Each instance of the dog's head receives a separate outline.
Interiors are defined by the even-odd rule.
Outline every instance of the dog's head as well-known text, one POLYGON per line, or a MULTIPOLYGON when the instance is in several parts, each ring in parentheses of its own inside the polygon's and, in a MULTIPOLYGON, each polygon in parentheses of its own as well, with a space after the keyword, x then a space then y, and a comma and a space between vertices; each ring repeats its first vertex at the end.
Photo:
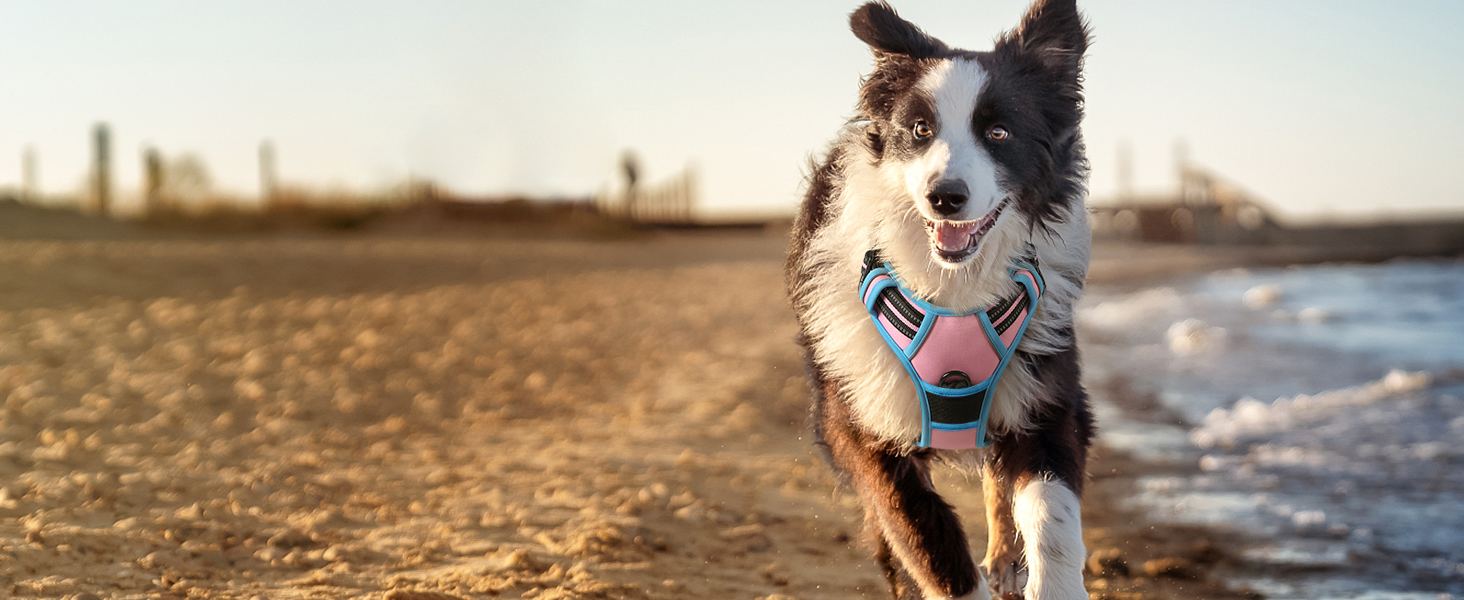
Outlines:
POLYGON ((889 195, 888 223, 881 224, 880 243, 887 248, 928 248, 929 261, 946 269, 960 268, 986 249, 983 240, 1001 238, 1016 248, 989 248, 989 252, 1016 252, 1021 241, 1063 216, 1082 192, 1086 170, 1078 128, 1082 113, 1081 64, 1090 37, 1073 0, 1037 0, 1017 28, 999 38, 991 52, 954 50, 898 16, 888 4, 873 1, 856 10, 850 17, 852 31, 874 51, 875 69, 863 82, 859 101, 860 119, 865 122, 865 147, 889 195))

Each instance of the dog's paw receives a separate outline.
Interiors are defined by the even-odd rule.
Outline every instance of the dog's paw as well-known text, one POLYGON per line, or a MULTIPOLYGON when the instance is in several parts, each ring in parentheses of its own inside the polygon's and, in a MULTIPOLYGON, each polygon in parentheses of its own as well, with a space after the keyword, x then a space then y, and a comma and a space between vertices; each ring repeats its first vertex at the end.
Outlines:
POLYGON ((950 599, 951 600, 993 600, 988 590, 984 587, 978 586, 977 589, 966 595, 950 599))
POLYGON ((1027 572, 1017 561, 998 561, 994 563, 983 564, 981 568, 984 574, 993 600, 1022 600, 1027 580, 1027 572))

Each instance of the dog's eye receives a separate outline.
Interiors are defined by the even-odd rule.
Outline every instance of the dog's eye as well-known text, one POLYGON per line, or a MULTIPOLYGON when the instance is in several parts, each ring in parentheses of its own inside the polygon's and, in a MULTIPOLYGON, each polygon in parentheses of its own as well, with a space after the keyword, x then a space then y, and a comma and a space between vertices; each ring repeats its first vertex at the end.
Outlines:
POLYGON ((932 129, 923 121, 917 121, 913 128, 913 132, 916 137, 922 139, 930 137, 933 133, 932 129))
POLYGON ((987 135, 989 138, 995 141, 1002 141, 1008 139, 1011 135, 1009 131, 1004 128, 999 126, 995 126, 988 130, 987 135))

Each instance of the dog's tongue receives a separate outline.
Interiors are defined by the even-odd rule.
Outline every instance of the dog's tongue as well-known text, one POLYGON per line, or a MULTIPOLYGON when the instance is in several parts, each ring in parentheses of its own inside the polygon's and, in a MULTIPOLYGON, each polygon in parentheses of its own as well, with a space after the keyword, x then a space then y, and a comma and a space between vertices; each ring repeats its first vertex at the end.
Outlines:
POLYGON ((953 223, 942 221, 935 221, 936 241, 941 250, 953 252, 965 249, 970 241, 971 235, 980 222, 953 223))

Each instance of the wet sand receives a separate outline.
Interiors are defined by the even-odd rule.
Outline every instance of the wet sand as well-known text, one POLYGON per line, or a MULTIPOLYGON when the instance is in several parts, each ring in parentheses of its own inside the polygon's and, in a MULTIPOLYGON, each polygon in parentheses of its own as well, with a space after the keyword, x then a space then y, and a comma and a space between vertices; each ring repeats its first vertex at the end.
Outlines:
MULTIPOLYGON (((427 235, 276 235, 211 239, 122 234, 79 239, 0 240, 0 594, 17 597, 182 598, 740 598, 887 598, 886 587, 861 545, 858 501, 835 482, 808 439, 804 374, 781 284, 782 233, 772 232, 657 233, 621 241, 437 238, 427 235)), ((1089 576, 1094 598, 1243 597, 1205 579, 1230 561, 1225 538, 1200 530, 1153 527, 1121 504, 1141 466, 1100 447, 1084 509, 1089 549, 1121 555, 1130 573, 1089 576)), ((1154 257, 1134 248, 1114 247, 1095 258, 1094 285, 1119 285, 1216 264, 1215 255, 1154 257)), ((941 471, 937 482, 963 513, 974 545, 985 547, 978 481, 941 471)))

